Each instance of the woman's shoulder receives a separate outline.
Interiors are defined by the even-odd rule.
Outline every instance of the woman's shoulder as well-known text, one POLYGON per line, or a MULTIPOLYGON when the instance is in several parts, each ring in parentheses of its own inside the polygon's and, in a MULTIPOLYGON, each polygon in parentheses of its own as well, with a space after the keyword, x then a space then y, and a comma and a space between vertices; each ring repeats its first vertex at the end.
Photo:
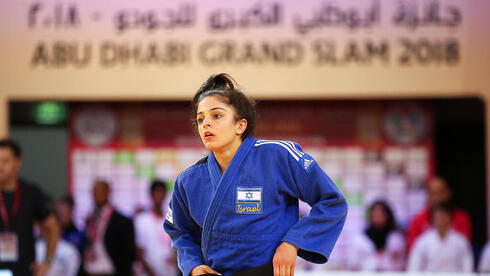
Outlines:
POLYGON ((404 233, 400 230, 395 230, 390 232, 387 238, 387 243, 386 247, 391 248, 404 248, 406 243, 404 233))
POLYGON ((392 231, 391 231, 388 236, 388 239, 400 241, 398 240, 405 240, 405 235, 402 230, 396 229, 392 231))
POLYGON ((273 140, 257 139, 254 145, 254 148, 259 151, 267 151, 268 153, 273 152, 279 155, 290 156, 299 161, 305 154, 303 150, 299 144, 295 142, 279 140, 273 140))
MULTIPOLYGON (((314 158, 309 154, 304 152, 302 148, 298 143, 289 141, 275 140, 264 140, 260 139, 256 141, 254 146, 259 154, 260 159, 276 160, 280 160, 289 163, 291 166, 291 168, 295 168, 303 170, 308 173, 313 170, 314 167, 319 168, 319 167, 314 158)), ((282 162, 275 162, 278 163, 285 164, 282 162)))
POLYGON ((448 232, 448 236, 454 241, 460 244, 465 246, 469 244, 468 240, 467 239, 464 235, 457 231, 452 229, 449 229, 448 232))
POLYGON ((370 251, 375 251, 376 249, 374 242, 370 239, 364 231, 356 233, 354 235, 353 233, 351 247, 357 250, 370 251))
POLYGON ((205 172, 207 172, 207 167, 208 157, 210 156, 205 156, 194 164, 190 166, 185 169, 177 176, 177 181, 175 182, 179 182, 179 180, 184 180, 190 177, 195 177, 196 174, 200 174, 204 171, 205 172))
POLYGON ((439 239, 438 238, 438 234, 436 229, 432 227, 431 227, 420 235, 418 237, 415 242, 416 243, 423 243, 421 244, 427 243, 431 241, 439 239))

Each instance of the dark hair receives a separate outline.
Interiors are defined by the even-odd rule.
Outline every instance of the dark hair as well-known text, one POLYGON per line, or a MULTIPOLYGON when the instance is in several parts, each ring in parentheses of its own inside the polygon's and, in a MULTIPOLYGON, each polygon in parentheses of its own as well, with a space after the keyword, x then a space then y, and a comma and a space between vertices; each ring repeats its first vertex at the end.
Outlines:
POLYGON ((68 205, 69 206, 73 209, 74 207, 74 200, 72 196, 70 195, 66 195, 62 197, 59 201, 59 203, 63 203, 68 205))
POLYGON ((193 126, 197 125, 196 118, 198 105, 201 100, 209 96, 219 96, 226 99, 226 103, 234 108, 237 115, 235 120, 246 119, 247 121, 247 128, 241 136, 242 140, 254 133, 256 116, 255 105, 254 100, 246 96, 244 93, 237 89, 235 80, 232 77, 225 73, 220 73, 222 74, 211 75, 197 91, 192 102, 193 117, 192 118, 193 126))
POLYGON ((434 213, 438 211, 441 211, 449 215, 451 218, 452 220, 454 207, 450 202, 446 202, 446 203, 437 204, 430 209, 430 221, 433 222, 434 213))
POLYGON ((397 224, 394 217, 393 213, 388 203, 382 200, 378 200, 374 202, 370 205, 369 212, 369 217, 371 217, 373 209, 377 206, 381 207, 385 213, 387 217, 387 219, 385 227, 388 231, 392 231, 397 229, 397 224))
POLYGON ((397 230, 397 226, 392 210, 386 202, 381 200, 376 200, 369 208, 369 218, 371 218, 372 213, 373 209, 377 206, 381 207, 385 213, 387 217, 386 224, 381 228, 375 228, 370 222, 368 227, 365 231, 366 235, 373 241, 377 250, 385 249, 387 239, 390 232, 397 230))
POLYGON ((15 157, 20 158, 21 158, 22 153, 21 148, 18 143, 11 139, 4 139, 0 140, 0 148, 5 147, 3 148, 8 148, 11 150, 15 157))
POLYGON ((162 189, 166 191, 167 191, 167 188, 165 182, 161 180, 153 180, 150 189, 150 193, 152 194, 158 189, 162 189))
POLYGON ((104 179, 97 179, 96 181, 95 179, 94 186, 97 184, 102 184, 107 190, 109 193, 111 190, 111 189, 110 185, 108 181, 104 179))

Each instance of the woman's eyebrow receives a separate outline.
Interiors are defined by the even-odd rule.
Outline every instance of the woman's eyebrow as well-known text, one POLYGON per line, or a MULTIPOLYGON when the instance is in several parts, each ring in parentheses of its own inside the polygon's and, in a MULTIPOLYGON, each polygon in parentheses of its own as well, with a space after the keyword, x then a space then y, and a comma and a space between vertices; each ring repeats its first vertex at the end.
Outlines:
MULTIPOLYGON (((208 111, 212 111, 215 110, 220 109, 226 112, 227 111, 223 108, 219 107, 216 107, 212 108, 208 111)), ((197 115, 201 114, 204 112, 202 111, 200 112, 198 112, 197 115)))

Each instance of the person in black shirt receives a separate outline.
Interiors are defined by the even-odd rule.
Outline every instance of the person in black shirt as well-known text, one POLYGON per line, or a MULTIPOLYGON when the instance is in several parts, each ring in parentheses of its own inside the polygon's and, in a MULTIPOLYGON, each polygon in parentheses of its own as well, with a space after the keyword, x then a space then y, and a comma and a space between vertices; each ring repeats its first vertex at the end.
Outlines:
POLYGON ((87 274, 93 276, 106 275, 123 276, 128 276, 132 275, 132 265, 136 255, 134 228, 132 220, 126 217, 116 210, 109 201, 110 188, 108 181, 98 180, 94 182, 93 190, 93 194, 95 206, 94 210, 87 220, 85 231, 86 240, 84 254, 84 269, 87 274))
POLYGON ((56 246, 59 236, 59 232, 54 215, 50 213, 41 190, 34 185, 22 180, 19 180, 18 175, 21 165, 21 151, 19 146, 13 141, 8 139, 0 140, 0 254, 0 269, 4 269, 11 270, 15 276, 35 275, 40 276, 45 275, 49 269, 51 260, 53 259, 56 246), (47 234, 47 246, 46 255, 43 263, 35 263, 35 240, 33 234, 33 225, 38 221, 40 225, 47 234))

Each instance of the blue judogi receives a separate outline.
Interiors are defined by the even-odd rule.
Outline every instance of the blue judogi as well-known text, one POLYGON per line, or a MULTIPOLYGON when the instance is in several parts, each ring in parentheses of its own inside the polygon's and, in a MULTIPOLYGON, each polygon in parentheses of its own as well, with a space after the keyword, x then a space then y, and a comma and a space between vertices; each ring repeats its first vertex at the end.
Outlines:
POLYGON ((185 276, 189 275, 192 269, 198 265, 205 264, 224 275, 228 275, 272 262, 276 248, 284 241, 299 247, 298 256, 315 263, 325 263, 343 227, 347 211, 347 204, 342 194, 325 172, 321 169, 311 156, 303 152, 297 143, 281 141, 258 140, 249 136, 243 142, 223 175, 213 153, 181 173, 176 180, 172 200, 163 228, 171 237, 173 247, 177 249, 179 266, 185 276), (310 214, 299 221, 298 198, 312 206, 310 214))

